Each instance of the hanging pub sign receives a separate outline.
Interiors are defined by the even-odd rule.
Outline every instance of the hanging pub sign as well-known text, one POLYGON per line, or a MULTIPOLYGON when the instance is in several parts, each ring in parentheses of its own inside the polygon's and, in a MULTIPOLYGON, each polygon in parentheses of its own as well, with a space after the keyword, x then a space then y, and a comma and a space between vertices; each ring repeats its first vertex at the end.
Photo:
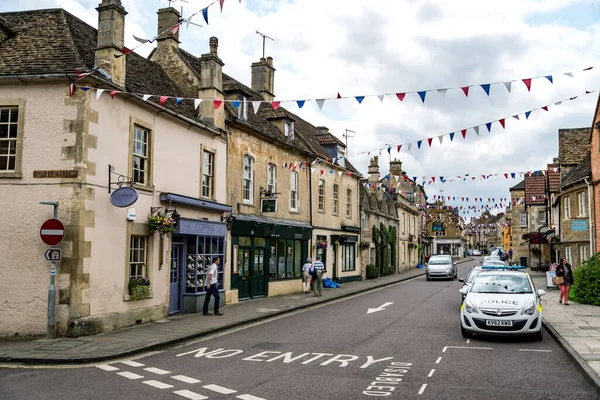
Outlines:
POLYGON ((118 207, 122 208, 130 206, 136 202, 138 198, 138 192, 132 187, 125 186, 117 189, 112 192, 110 196, 110 201, 112 205, 118 207))
POLYGON ((261 212, 265 213, 270 212, 276 212, 277 210, 277 199, 275 198, 271 198, 269 199, 261 199, 261 212))

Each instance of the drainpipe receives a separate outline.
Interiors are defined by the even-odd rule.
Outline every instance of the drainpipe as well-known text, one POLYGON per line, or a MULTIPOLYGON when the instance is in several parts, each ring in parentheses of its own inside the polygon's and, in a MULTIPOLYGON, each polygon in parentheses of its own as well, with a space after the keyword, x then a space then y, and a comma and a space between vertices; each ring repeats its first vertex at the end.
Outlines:
POLYGON ((589 225, 590 255, 589 253, 590 259, 594 253, 594 242, 595 244, 594 235, 592 212, 591 204, 592 200, 591 183, 589 182, 587 176, 584 180, 588 190, 588 213, 589 225))

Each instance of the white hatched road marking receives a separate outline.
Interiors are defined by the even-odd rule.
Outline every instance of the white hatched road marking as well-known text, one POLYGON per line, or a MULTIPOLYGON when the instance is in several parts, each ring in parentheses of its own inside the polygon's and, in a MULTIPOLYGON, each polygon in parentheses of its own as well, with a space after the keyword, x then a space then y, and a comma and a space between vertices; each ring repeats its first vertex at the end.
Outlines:
POLYGON ((159 389, 163 389, 172 388, 173 386, 159 381, 153 380, 149 380, 147 381, 143 381, 143 383, 148 385, 159 389))
POLYGON ((208 399, 208 397, 204 396, 188 390, 177 390, 179 391, 174 391, 174 393, 182 397, 184 397, 191 400, 201 400, 208 399))
POLYGON ((202 386, 206 389, 210 390, 223 394, 229 394, 236 393, 237 391, 223 387, 218 385, 211 384, 209 385, 202 386))
POLYGON ((448 348, 448 346, 445 346, 442 351, 443 352, 445 353, 448 348))
POLYGON ((133 361, 123 361, 120 363, 134 367, 141 367, 145 365, 145 364, 140 363, 133 361))
POLYGON ((198 383, 202 382, 201 381, 196 379, 181 375, 175 375, 177 376, 173 376, 170 378, 177 380, 187 383, 193 384, 198 383))
POLYGON ((104 365, 96 365, 96 367, 105 371, 114 371, 119 370, 119 368, 106 364, 102 364, 104 365))
POLYGON ((126 372, 122 372, 116 373, 119 375, 129 379, 141 379, 144 377, 130 372, 124 371, 126 372))
POLYGON ((145 372, 146 371, 160 375, 164 375, 172 373, 158 368, 150 367, 148 368, 144 368, 145 372))
POLYGON ((435 369, 432 369, 428 375, 428 377, 432 377, 435 371, 435 369))
POLYGON ((245 394, 243 395, 237 396, 236 398, 243 400, 266 400, 262 398, 260 398, 252 395, 246 394, 245 394))
POLYGON ((434 363, 439 364, 442 358, 443 357, 439 357, 436 361, 436 362, 434 363))
POLYGON ((552 352, 552 350, 539 349, 519 349, 520 351, 531 352, 552 352))
POLYGON ((427 388, 427 384, 423 384, 420 389, 418 393, 419 395, 423 394, 423 391, 424 393, 426 386, 427 388))

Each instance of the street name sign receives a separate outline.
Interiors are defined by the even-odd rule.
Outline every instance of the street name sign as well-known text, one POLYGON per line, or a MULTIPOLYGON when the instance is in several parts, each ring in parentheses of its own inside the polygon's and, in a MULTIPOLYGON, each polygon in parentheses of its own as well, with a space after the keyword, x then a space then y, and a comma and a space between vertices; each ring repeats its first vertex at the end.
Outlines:
POLYGON ((53 246, 58 245, 64 239, 65 231, 64 225, 60 221, 56 219, 49 219, 44 222, 41 227, 40 232, 40 236, 43 242, 48 245, 53 246))

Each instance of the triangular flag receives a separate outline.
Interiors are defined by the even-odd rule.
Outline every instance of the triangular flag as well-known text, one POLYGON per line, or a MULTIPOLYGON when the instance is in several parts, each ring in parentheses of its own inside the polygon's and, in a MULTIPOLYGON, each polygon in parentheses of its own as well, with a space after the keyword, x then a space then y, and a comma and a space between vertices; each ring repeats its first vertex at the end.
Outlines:
POLYGON ((443 97, 445 97, 447 92, 447 89, 438 89, 438 93, 443 97))
POLYGON ((420 149, 421 148, 422 140, 418 140, 420 141, 417 141, 418 149, 420 149))
POLYGON ((164 105, 165 103, 168 98, 168 96, 160 96, 160 97, 159 101, 161 105, 164 105))
POLYGON ((466 86, 461 88, 467 98, 468 96, 469 90, 469 86, 466 86))
POLYGON ((202 99, 194 99, 194 108, 197 109, 198 109, 199 106, 202 101, 202 99))
POLYGON ((96 95, 97 98, 98 100, 101 95, 105 90, 106 89, 97 89, 96 94, 96 95))
POLYGON ((564 75, 571 77, 573 77, 573 73, 571 72, 566 72, 568 73, 564 73, 564 75))
POLYGON ((69 96, 72 97, 75 91, 76 87, 74 84, 70 84, 69 87, 69 96))
POLYGON ((430 148, 433 140, 433 138, 429 138, 427 139, 429 146, 430 148))
POLYGON ((531 114, 532 111, 526 111, 525 113, 526 119, 528 119, 530 114, 531 114))
POLYGON ((424 104, 426 93, 426 91, 419 91, 421 92, 417 92, 421 99, 424 104))
POLYGON ((547 78, 550 82, 551 83, 553 84, 553 76, 551 75, 547 76, 544 77, 547 78))
POLYGON ((488 96, 490 95, 490 84, 482 84, 481 86, 488 96))
POLYGON ((409 151, 410 151, 412 147, 412 143, 408 143, 407 146, 409 151))
POLYGON ((356 99, 359 103, 360 104, 361 104, 365 97, 366 96, 357 96, 355 97, 356 99))
POLYGON ((343 172, 342 171, 338 171, 338 175, 340 178, 343 172))
POLYGON ((499 122, 501 124, 502 128, 506 129, 505 128, 505 119, 503 118, 504 119, 500 119, 499 122))
POLYGON ((400 152, 402 145, 401 144, 397 146, 397 152, 400 152))
POLYGON ((220 6, 221 12, 223 11, 223 7, 224 3, 225 0, 220 0, 220 6))
POLYGON ((542 110, 548 111, 548 106, 544 106, 540 108, 544 109, 542 110))
POLYGON ((202 10, 202 14, 207 25, 209 24, 208 17, 208 7, 207 7, 202 10))
POLYGON ((438 138, 441 145, 443 142, 443 136, 445 135, 439 135, 438 138))
POLYGON ((404 93, 396 93, 397 98, 401 101, 403 101, 405 97, 406 94, 404 93))
POLYGON ((478 136, 479 136, 479 126, 475 126, 477 127, 473 127, 473 128, 478 136))
POLYGON ((241 101, 237 100, 239 101, 233 101, 232 104, 235 109, 238 109, 241 104, 241 101))
POLYGON ((316 102, 320 110, 322 110, 325 100, 326 99, 317 99, 316 102))
POLYGON ((377 97, 379 98, 380 102, 383 102, 385 95, 378 95, 377 97))
POLYGON ((273 101, 272 103, 271 101, 272 108, 275 110, 277 110, 280 104, 280 102, 278 101, 273 101))
POLYGON ((587 71, 592 69, 593 67, 594 66, 583 69, 583 71, 587 71))
POLYGON ((110 95, 113 99, 114 97, 117 93, 117 91, 114 91, 114 90, 110 92, 110 95))
POLYGON ((452 142, 455 134, 454 132, 453 132, 449 134, 451 142, 452 142))
POLYGON ((213 100, 214 104, 214 108, 217 109, 220 107, 223 102, 222 100, 215 99, 213 100))
POLYGON ((520 120, 520 118, 518 114, 517 115, 513 115, 513 119, 514 118, 518 120, 520 120))
POLYGON ((342 99, 342 97, 338 91, 337 95, 337 99, 342 99))
POLYGON ((144 94, 146 95, 143 95, 143 100, 146 101, 152 96, 148 94, 144 94))
POLYGON ((261 101, 252 101, 253 109, 255 114, 257 114, 259 110, 261 103, 261 101))
POLYGON ((461 131, 463 138, 463 139, 467 139, 466 138, 467 129, 465 129, 461 130, 461 131))
POLYGON ((178 98, 180 97, 176 98, 176 102, 177 104, 181 104, 181 103, 183 100, 183 98, 178 98))
POLYGON ((173 35, 177 33, 179 29, 179 24, 178 24, 174 26, 173 26, 171 35, 172 33, 173 35))
POLYGON ((510 94, 511 90, 512 82, 510 81, 506 82, 503 83, 510 94))
POLYGON ((297 100, 297 104, 299 108, 302 108, 304 106, 305 102, 305 100, 297 100))
POLYGON ((493 123, 489 122, 487 124, 486 122, 486 127, 487 127, 489 134, 491 131, 491 124, 493 123))
POLYGON ((528 90, 529 92, 531 88, 531 85, 532 79, 530 78, 526 79, 522 79, 523 83, 524 83, 528 90))
POLYGON ((391 146, 387 148, 388 153, 391 154, 391 149, 392 147, 391 146))
POLYGON ((143 44, 149 41, 148 39, 145 39, 137 37, 134 35, 132 35, 135 40, 143 44))

